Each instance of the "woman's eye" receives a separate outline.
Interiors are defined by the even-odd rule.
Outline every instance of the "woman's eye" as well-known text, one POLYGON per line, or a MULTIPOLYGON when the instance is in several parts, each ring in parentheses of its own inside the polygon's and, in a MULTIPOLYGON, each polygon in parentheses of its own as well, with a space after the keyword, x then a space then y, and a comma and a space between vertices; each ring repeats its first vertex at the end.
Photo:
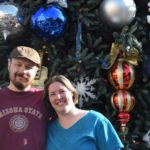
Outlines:
POLYGON ((49 96, 54 96, 55 94, 54 93, 50 93, 49 96))
POLYGON ((60 91, 61 94, 65 93, 65 91, 60 91))

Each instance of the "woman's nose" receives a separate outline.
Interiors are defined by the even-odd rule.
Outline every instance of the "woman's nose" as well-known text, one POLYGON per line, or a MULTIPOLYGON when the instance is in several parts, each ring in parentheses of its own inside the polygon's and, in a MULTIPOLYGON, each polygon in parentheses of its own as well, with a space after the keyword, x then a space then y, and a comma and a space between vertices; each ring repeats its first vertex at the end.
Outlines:
POLYGON ((61 94, 56 94, 56 98, 59 99, 61 98, 61 94))

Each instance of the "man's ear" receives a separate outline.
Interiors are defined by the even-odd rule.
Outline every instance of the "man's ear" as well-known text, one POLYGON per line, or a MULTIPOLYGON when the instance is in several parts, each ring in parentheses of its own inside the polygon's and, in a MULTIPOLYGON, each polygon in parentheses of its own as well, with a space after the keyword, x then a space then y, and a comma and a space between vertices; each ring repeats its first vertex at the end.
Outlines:
POLYGON ((9 70, 11 62, 11 59, 8 59, 8 68, 7 66, 8 70, 9 70))

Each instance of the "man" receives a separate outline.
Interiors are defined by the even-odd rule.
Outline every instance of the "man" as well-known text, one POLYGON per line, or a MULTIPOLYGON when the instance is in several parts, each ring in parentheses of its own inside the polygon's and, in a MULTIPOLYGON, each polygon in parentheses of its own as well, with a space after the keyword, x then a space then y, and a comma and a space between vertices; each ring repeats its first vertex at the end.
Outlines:
POLYGON ((49 114, 44 104, 43 99, 44 91, 31 87, 31 84, 33 80, 40 65, 40 57, 37 51, 31 48, 23 46, 18 46, 11 52, 8 61, 8 67, 10 82, 8 86, 0 90, 0 149, 3 150, 45 150, 46 135, 47 123, 49 114))

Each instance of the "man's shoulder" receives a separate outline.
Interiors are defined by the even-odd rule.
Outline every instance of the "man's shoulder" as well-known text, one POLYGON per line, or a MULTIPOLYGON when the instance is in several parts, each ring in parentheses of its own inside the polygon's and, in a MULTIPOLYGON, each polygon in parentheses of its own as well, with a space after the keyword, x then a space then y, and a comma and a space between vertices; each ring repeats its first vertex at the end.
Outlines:
POLYGON ((0 92, 2 92, 8 89, 5 87, 0 87, 0 92))
POLYGON ((41 88, 33 87, 30 89, 30 91, 35 92, 43 92, 45 91, 41 88))
POLYGON ((41 96, 44 97, 44 93, 45 93, 43 89, 35 87, 32 87, 29 92, 33 94, 34 95, 38 95, 40 98, 41 96))

